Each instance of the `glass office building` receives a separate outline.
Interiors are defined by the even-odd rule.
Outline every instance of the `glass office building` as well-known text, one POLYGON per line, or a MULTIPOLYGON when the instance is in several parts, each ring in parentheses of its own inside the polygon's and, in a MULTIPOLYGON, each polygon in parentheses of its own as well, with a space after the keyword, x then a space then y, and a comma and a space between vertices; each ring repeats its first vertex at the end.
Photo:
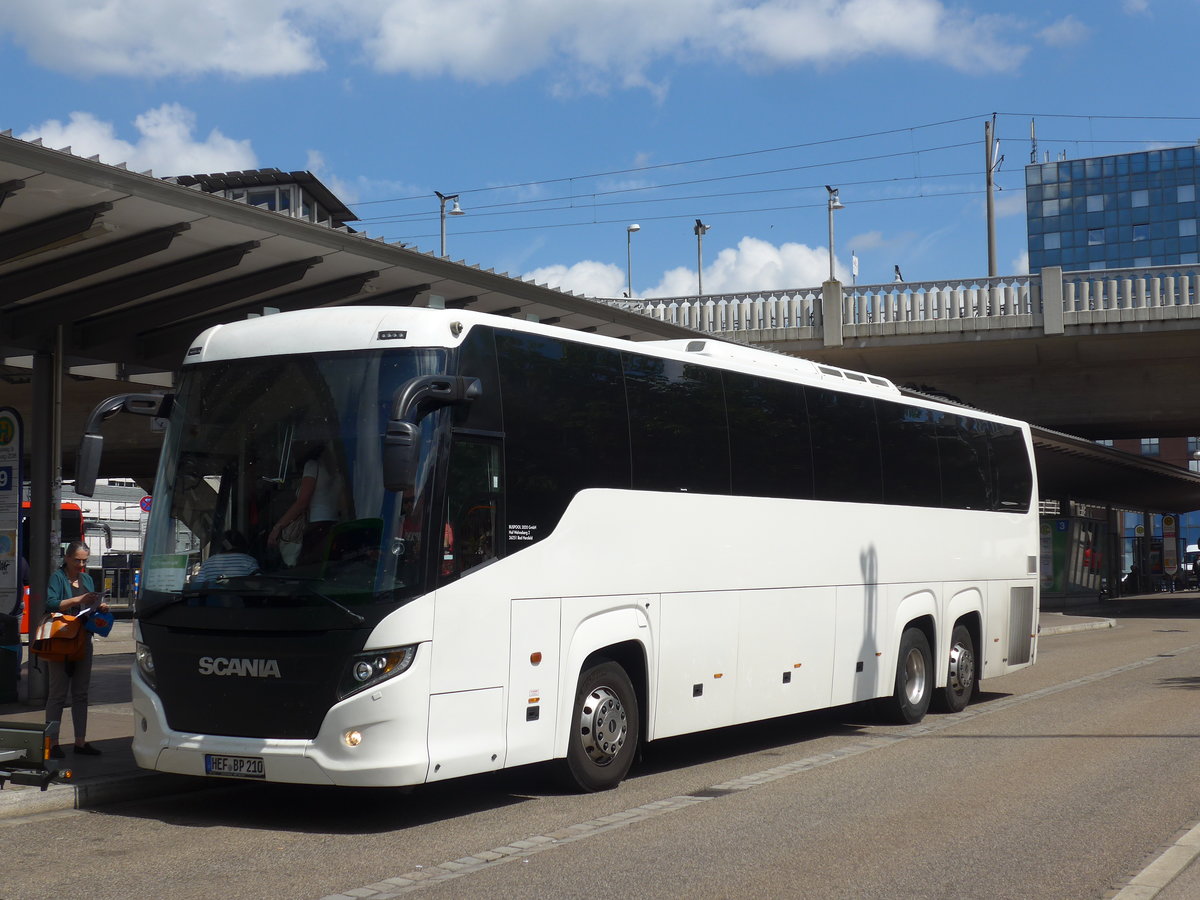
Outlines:
POLYGON ((1061 266, 1065 271, 1187 264, 1199 263, 1197 185, 1200 174, 1200 147, 1191 146, 1083 159, 1039 163, 1026 166, 1026 187, 1029 271, 1037 274, 1044 266, 1061 266))

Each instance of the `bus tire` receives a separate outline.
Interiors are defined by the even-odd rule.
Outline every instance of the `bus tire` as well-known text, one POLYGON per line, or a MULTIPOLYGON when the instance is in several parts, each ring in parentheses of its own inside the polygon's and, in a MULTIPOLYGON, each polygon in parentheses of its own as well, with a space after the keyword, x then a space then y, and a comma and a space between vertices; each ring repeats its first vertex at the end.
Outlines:
POLYGON ((909 627, 902 634, 898 654, 894 693, 885 703, 885 712, 888 719, 899 724, 914 724, 922 720, 928 709, 933 693, 933 673, 932 658, 927 637, 923 631, 916 627, 909 627))
POLYGON ((961 712, 970 702, 973 696, 977 674, 975 650, 970 632, 965 626, 959 624, 954 627, 952 635, 946 686, 935 693, 934 700, 938 711, 952 713, 961 712))
POLYGON ((637 699, 632 683, 623 668, 615 662, 604 661, 583 671, 578 685, 570 723, 571 728, 563 770, 567 784, 587 792, 607 790, 616 787, 626 775, 636 754, 640 737, 640 723, 637 699))

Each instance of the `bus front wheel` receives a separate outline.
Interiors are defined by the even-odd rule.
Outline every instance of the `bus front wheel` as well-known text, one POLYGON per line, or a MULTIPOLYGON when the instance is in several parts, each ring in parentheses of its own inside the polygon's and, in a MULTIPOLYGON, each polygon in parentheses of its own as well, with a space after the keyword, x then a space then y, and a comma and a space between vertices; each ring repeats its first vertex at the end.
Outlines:
POLYGON ((614 662, 606 661, 585 670, 578 685, 572 716, 564 771, 568 784, 590 792, 610 789, 618 785, 628 772, 636 752, 640 736, 639 715, 636 693, 628 676, 622 667, 614 662))
POLYGON ((899 724, 914 724, 921 721, 928 709, 933 693, 933 676, 932 657, 927 637, 923 631, 916 627, 909 627, 903 633, 900 643, 893 696, 885 701, 885 711, 888 718, 899 724))

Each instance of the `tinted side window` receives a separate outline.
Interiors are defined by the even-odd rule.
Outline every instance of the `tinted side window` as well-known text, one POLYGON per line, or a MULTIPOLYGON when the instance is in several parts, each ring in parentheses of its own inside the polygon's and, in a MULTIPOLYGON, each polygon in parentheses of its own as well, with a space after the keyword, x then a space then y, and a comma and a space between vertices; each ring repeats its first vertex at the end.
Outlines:
POLYGON ((994 501, 993 508, 1004 511, 1023 512, 1028 510, 1033 486, 1033 478, 1023 432, 1017 427, 993 423, 991 438, 991 466, 994 483, 993 497, 994 501))
POLYGON ((619 352, 542 336, 498 331, 495 336, 503 400, 509 553, 550 533, 577 491, 591 487, 630 488, 629 436, 619 352))
POLYGON ((807 402, 812 442, 815 488, 816 499, 877 503, 882 501, 882 480, 879 439, 873 398, 806 386, 804 390, 807 402))
POLYGON ((797 385, 727 371, 723 376, 729 420, 733 494, 737 495, 805 499, 813 498, 812 458, 803 390, 797 385))
POLYGON ((938 441, 941 472, 943 502, 946 507, 966 509, 991 509, 989 484, 991 480, 987 431, 983 422, 964 416, 946 413, 933 413, 938 425, 938 441))
POLYGON ((633 470, 633 488, 643 490, 728 494, 730 489, 729 442, 720 370, 623 352, 633 470))
POLYGON ((937 432, 930 410, 919 407, 879 400, 876 404, 882 454, 884 503, 901 505, 935 507, 942 503, 937 432))
POLYGON ((475 327, 468 334, 458 352, 458 375, 479 378, 483 395, 468 404, 452 407, 455 426, 497 432, 502 431, 501 394, 497 372, 496 354, 493 329, 486 327, 475 327))

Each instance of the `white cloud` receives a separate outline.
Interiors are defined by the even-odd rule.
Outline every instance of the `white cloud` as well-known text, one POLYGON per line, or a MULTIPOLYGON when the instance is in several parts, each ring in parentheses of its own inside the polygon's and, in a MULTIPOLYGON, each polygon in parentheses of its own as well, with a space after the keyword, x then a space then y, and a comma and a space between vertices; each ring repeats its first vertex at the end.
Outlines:
POLYGON ((1149 14, 1149 10, 1150 4, 1149 0, 1123 0, 1122 7, 1127 14, 1135 15, 1149 14))
POLYGON ((0 31, 26 50, 33 61, 50 69, 81 74, 111 74, 137 76, 194 75, 215 72, 241 77, 291 75, 324 67, 316 48, 317 24, 303 15, 307 4, 286 0, 209 0, 201 6, 182 0, 109 0, 85 3, 80 0, 9 0, 0 7, 0 31))
POLYGON ((884 239, 882 232, 876 230, 863 233, 854 236, 848 241, 847 246, 854 250, 869 250, 888 246, 889 242, 884 239))
MULTIPOLYGON (((704 295, 817 287, 829 277, 829 249, 791 242, 775 245, 762 239, 746 236, 734 247, 722 249, 711 264, 704 268, 704 295)), ((695 296, 698 284, 695 271, 683 266, 666 271, 658 284, 644 292, 645 297, 695 296)), ((835 268, 839 278, 850 281, 849 264, 836 259, 835 268)))
POLYGON ((202 141, 192 137, 196 122, 194 113, 177 104, 166 104, 137 116, 134 125, 140 136, 133 144, 118 137, 114 125, 86 112, 72 112, 66 123, 52 119, 32 127, 18 137, 25 140, 42 139, 45 146, 60 149, 68 146, 79 156, 99 156, 102 162, 113 164, 125 163, 133 171, 152 169, 160 176, 203 173, 256 168, 257 162, 250 142, 230 139, 214 128, 202 141))
POLYGON ((1016 216, 1025 216, 1027 211, 1025 194, 1021 189, 1005 191, 997 191, 994 197, 993 207, 997 218, 1016 216))
MULTIPOLYGON (((704 269, 704 295, 753 292, 818 286, 828 278, 828 250, 791 242, 777 246, 758 238, 743 237, 735 247, 721 250, 714 261, 704 269)), ((537 269, 524 275, 524 279, 592 297, 619 299, 625 295, 627 275, 620 266, 592 261, 584 261, 569 266, 560 264, 537 269)), ((695 296, 698 287, 696 271, 686 267, 677 267, 664 272, 657 285, 643 291, 635 285, 634 296, 641 298, 654 298, 695 296)), ((849 282, 849 268, 839 260, 834 263, 839 277, 849 282)))
POLYGON ((810 65, 842 65, 859 58, 898 56, 972 72, 1009 70, 1019 65, 1029 50, 1015 40, 1022 27, 1014 18, 955 10, 940 0, 594 0, 363 0, 208 0, 200 20, 192 0, 108 0, 81 8, 81 0, 12 0, 0 6, 0 30, 41 65, 61 71, 155 77, 215 73, 244 77, 291 75, 325 67, 320 47, 348 46, 381 72, 489 83, 505 82, 542 70, 557 93, 615 87, 645 89, 661 100, 670 82, 647 73, 663 59, 714 59, 749 68, 791 68, 810 65))
POLYGON ((1049 46, 1062 47, 1083 43, 1091 35, 1091 30, 1073 15, 1067 15, 1066 17, 1037 32, 1037 37, 1049 46))
MULTIPOLYGON (((757 238, 743 237, 735 248, 722 249, 713 263, 705 269, 705 293, 724 293, 816 286, 828 279, 829 263, 829 248, 813 248, 794 242, 786 242, 778 246, 757 238)), ((838 262, 835 267, 842 276, 842 266, 838 262)))
POLYGON ((526 280, 590 297, 617 298, 623 296, 626 288, 626 274, 619 266, 588 260, 569 265, 557 264, 536 269, 522 276, 526 280))
POLYGON ((1029 255, 1027 250, 1021 252, 1014 258, 1010 264, 1011 268, 1010 270, 1012 274, 1021 275, 1025 275, 1029 274, 1029 255))
POLYGON ((1028 52, 1028 48, 1007 42, 1003 34, 1014 29, 1015 21, 1006 17, 990 15, 971 16, 964 12, 950 10, 938 0, 767 0, 761 3, 722 4, 716 25, 702 37, 725 55, 759 59, 779 65, 802 63, 830 64, 885 53, 944 63, 965 72, 977 72, 981 68, 1003 71, 1017 67, 1028 52))

